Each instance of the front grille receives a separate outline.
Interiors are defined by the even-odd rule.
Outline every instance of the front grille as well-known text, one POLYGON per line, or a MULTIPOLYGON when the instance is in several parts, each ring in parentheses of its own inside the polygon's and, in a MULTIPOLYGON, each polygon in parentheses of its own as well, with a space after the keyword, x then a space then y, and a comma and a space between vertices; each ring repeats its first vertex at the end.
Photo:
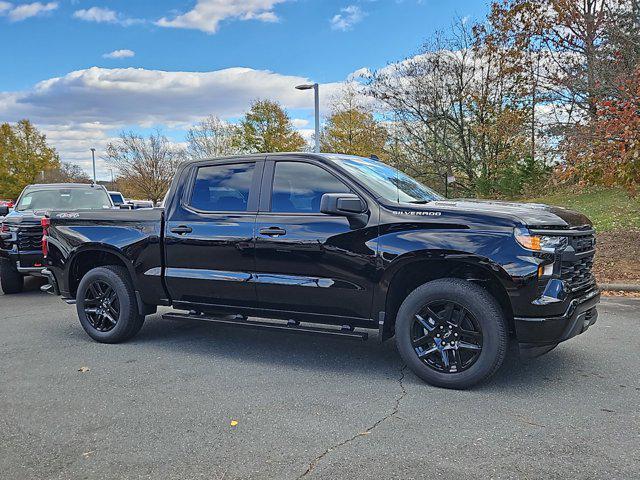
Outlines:
POLYGON ((42 227, 38 226, 39 227, 21 227, 17 235, 17 239, 18 249, 21 251, 32 251, 41 249, 42 231, 42 227))
POLYGON ((596 241, 595 239, 595 235, 586 235, 584 236, 574 237, 573 241, 571 242, 574 249, 576 253, 582 253, 587 251, 594 250, 596 241))
POLYGON ((565 283, 566 287, 572 292, 582 290, 595 285, 595 278, 592 272, 594 262, 595 246, 596 241, 594 234, 589 234, 569 237, 569 245, 563 254, 561 265, 561 278, 565 283))
POLYGON ((565 285, 572 291, 580 290, 594 284, 594 278, 591 272, 593 265, 593 255, 582 259, 576 262, 562 262, 561 273, 561 278, 565 281, 565 285))

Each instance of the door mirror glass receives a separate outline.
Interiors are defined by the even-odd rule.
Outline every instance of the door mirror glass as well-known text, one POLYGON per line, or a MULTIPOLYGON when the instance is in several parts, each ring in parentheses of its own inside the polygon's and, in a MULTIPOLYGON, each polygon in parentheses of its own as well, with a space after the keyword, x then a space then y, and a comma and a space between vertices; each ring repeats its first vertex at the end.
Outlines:
POLYGON ((320 209, 321 213, 350 217, 361 215, 366 209, 366 205, 356 194, 338 193, 327 193, 322 196, 320 209))

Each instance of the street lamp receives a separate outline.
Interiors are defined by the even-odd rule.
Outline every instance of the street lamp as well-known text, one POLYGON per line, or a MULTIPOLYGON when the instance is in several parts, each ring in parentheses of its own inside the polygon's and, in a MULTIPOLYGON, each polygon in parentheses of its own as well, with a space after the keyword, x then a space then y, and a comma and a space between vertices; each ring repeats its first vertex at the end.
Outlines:
POLYGON ((319 105, 319 86, 318 82, 313 84, 305 84, 297 85, 295 88, 299 90, 307 90, 314 89, 315 105, 315 146, 314 151, 318 154, 320 151, 320 128, 319 105))
POLYGON ((91 148, 92 155, 93 169, 93 183, 96 184, 96 174, 95 155, 95 148, 91 148))

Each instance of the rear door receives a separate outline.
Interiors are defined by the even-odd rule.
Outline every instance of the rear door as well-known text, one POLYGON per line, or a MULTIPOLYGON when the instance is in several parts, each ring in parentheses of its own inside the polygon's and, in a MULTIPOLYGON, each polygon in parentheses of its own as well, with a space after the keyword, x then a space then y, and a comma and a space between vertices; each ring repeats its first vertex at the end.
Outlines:
POLYGON ((261 309, 310 313, 329 323, 341 323, 340 318, 346 317, 370 319, 372 289, 375 273, 375 238, 377 231, 377 219, 371 219, 369 227, 353 228, 346 217, 320 214, 320 201, 323 193, 355 193, 343 179, 339 178, 321 162, 308 159, 276 159, 268 161, 265 169, 259 213, 256 224, 256 275, 258 302, 261 309))
POLYGON ((179 201, 174 201, 169 209, 165 226, 165 275, 167 287, 175 305, 198 309, 214 306, 227 307, 256 307, 255 284, 251 281, 255 265, 254 254, 255 237, 254 230, 262 172, 264 163, 261 159, 241 159, 196 163, 190 168, 188 185, 181 194, 179 201))

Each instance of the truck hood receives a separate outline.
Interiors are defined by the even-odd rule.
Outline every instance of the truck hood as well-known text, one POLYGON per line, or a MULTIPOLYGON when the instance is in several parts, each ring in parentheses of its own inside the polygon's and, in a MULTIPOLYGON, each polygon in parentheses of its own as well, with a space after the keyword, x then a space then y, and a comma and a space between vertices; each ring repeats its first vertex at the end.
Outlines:
POLYGON ((422 206, 426 209, 452 209, 459 212, 481 213, 489 216, 494 215, 502 218, 506 217, 522 223, 529 227, 556 227, 568 228, 592 225, 591 221, 583 214, 565 208, 535 203, 523 203, 493 200, 460 199, 458 200, 446 200, 434 201, 422 206))

